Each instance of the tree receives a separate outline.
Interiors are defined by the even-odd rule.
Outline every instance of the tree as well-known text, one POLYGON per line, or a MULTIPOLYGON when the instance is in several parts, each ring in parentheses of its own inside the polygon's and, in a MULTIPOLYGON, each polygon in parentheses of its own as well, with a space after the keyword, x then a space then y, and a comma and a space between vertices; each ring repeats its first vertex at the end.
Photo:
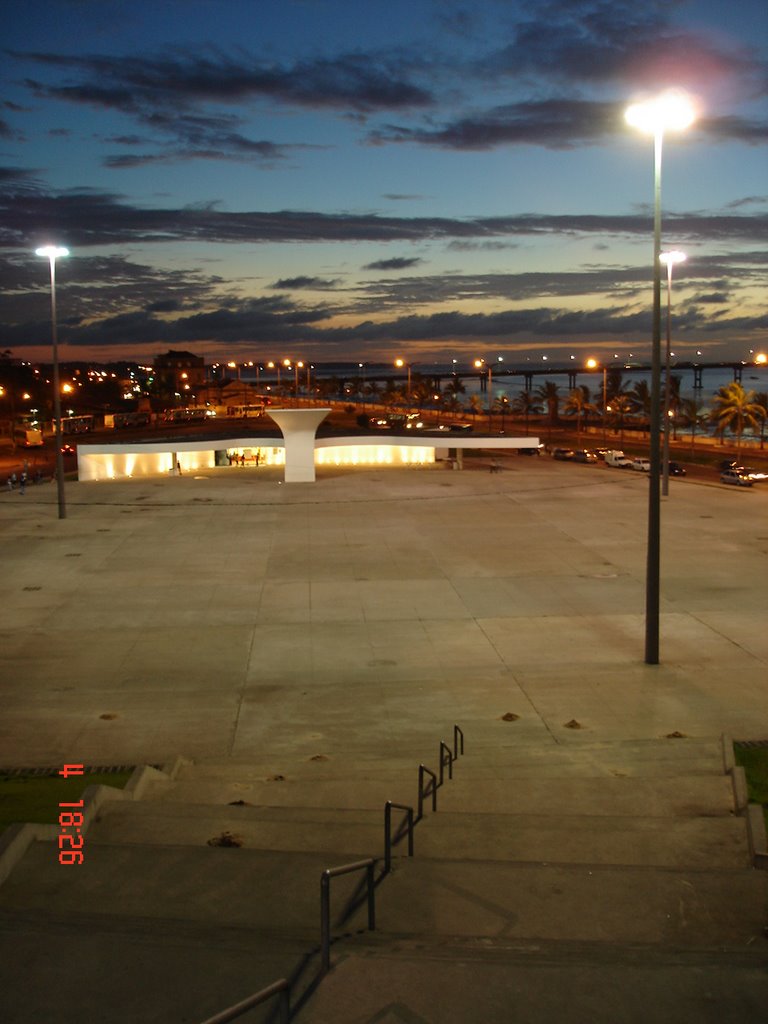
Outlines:
POLYGON ((461 395, 465 394, 466 388, 462 381, 459 377, 453 377, 445 386, 444 393, 451 398, 459 401, 461 395))
POLYGON ((536 389, 536 396, 539 401, 546 406, 548 423, 552 426, 557 424, 559 420, 559 408, 560 398, 559 387, 554 381, 547 381, 536 389))
POLYGON ((760 445, 761 449, 764 448, 766 423, 768 420, 768 393, 756 393, 756 402, 761 409, 760 418, 761 422, 760 429, 760 445))
POLYGON ((510 403, 508 397, 505 395, 499 395, 494 399, 492 408, 493 412, 501 415, 501 430, 504 431, 505 427, 505 417, 509 410, 510 403))
POLYGON ((478 414, 484 412, 483 408, 482 401, 479 395, 474 394, 470 396, 469 402, 473 418, 475 421, 478 414))
POLYGON ((734 382, 719 388, 715 395, 714 403, 710 416, 715 426, 715 432, 720 436, 722 444, 727 428, 736 435, 736 447, 738 453, 745 428, 758 429, 766 410, 757 402, 755 390, 746 391, 739 382, 734 382))
POLYGON ((628 394, 617 394, 612 399, 606 410, 610 421, 619 428, 620 436, 620 440, 623 446, 624 436, 624 428, 625 420, 631 411, 631 403, 628 394))
MULTIPOLYGON (((627 396, 630 411, 635 416, 641 418, 644 431, 650 425, 651 403, 651 394, 648 382, 644 380, 640 380, 635 383, 627 396)), ((611 402, 612 406, 614 402, 612 398, 611 402)))
POLYGON ((575 415, 577 422, 577 436, 580 435, 584 415, 589 413, 598 411, 596 406, 591 402, 589 388, 585 385, 581 385, 571 390, 564 404, 563 410, 566 415, 575 415))
POLYGON ((512 409, 515 414, 523 416, 525 424, 525 433, 528 437, 529 429, 529 416, 532 414, 538 414, 541 410, 541 406, 536 397, 531 395, 529 391, 523 391, 512 401, 512 409))
POLYGON ((691 428, 691 447, 695 447, 695 436, 697 427, 704 427, 709 420, 709 416, 706 404, 699 398, 683 399, 680 404, 679 416, 683 425, 691 428))

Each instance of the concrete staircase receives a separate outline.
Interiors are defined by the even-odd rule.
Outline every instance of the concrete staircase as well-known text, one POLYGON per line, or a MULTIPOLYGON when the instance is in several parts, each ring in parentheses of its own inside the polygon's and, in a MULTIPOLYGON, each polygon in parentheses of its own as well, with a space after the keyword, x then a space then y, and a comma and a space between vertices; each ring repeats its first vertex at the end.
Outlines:
MULTIPOLYGON (((317 987, 320 880, 323 869, 383 853, 383 803, 388 799, 416 807, 417 767, 425 752, 414 749, 384 760, 360 750, 343 757, 319 757, 278 770, 271 763, 180 764, 172 777, 154 772, 143 800, 106 802, 87 832, 84 865, 61 868, 53 844, 35 843, 0 890, 0 976, 4 1022, 77 1021, 196 1023, 281 977, 291 978, 298 1024, 465 1024, 507 1022, 586 1024, 758 1021, 768 1005, 768 943, 765 938, 767 873, 752 868, 745 826, 718 740, 684 739, 591 743, 576 735, 565 743, 512 743, 506 722, 467 737, 467 749, 438 793, 438 813, 427 804, 415 831, 415 858, 407 858, 401 842, 392 871, 376 888, 377 931, 367 932, 359 875, 333 879, 332 970, 317 987), (243 845, 212 846, 210 840, 243 845)), ((247 1013, 248 1024, 274 1019, 274 1005, 247 1013)))

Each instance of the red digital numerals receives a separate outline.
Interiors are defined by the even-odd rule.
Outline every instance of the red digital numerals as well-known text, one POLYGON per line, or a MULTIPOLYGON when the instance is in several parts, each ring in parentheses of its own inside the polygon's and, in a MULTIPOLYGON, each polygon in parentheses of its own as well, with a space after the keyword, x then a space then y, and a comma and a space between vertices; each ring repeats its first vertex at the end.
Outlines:
MULTIPOLYGON (((60 811, 58 819, 61 832, 58 838, 59 858, 59 863, 64 865, 83 864, 83 854, 82 850, 84 843, 81 831, 84 819, 83 809, 84 800, 73 802, 59 802, 60 811)), ((76 765, 68 764, 58 773, 65 778, 75 775, 83 775, 83 765, 76 765)))

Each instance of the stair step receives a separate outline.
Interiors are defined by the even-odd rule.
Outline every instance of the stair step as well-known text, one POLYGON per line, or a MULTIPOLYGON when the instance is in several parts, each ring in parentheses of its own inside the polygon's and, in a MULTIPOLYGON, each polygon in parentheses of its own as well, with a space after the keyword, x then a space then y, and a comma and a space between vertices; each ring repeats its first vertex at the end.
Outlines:
MULTIPOLYGON (((7 911, 0 916, 0 998, 3 1024, 96 1024, 197 1024, 281 978, 299 973, 302 984, 315 974, 318 957, 308 955, 312 944, 273 933, 265 937, 247 927, 215 926, 191 921, 47 911, 7 911)), ((247 1013, 247 1024, 274 1024, 275 1002, 247 1013)))
MULTIPOLYGON (((358 860, 367 853, 354 850, 331 856, 321 853, 293 853, 201 846, 156 846, 88 844, 87 838, 83 865, 60 866, 56 843, 35 842, 0 890, 0 911, 34 911, 77 915, 83 909, 101 914, 175 921, 193 921, 211 925, 241 927, 303 939, 311 945, 318 937, 320 878, 324 869, 358 860)), ((336 918, 363 876, 359 874, 334 879, 333 902, 336 918)), ((351 921, 356 927, 365 922, 363 912, 356 912, 351 921)))
POLYGON ((536 813, 574 815, 681 816, 688 817, 730 815, 734 813, 733 785, 729 776, 688 776, 633 778, 609 776, 593 778, 530 778, 519 784, 509 779, 487 778, 480 782, 464 776, 456 768, 452 778, 440 791, 437 804, 440 809, 456 810, 464 809, 489 813, 536 813))
POLYGON ((228 832, 241 838, 246 849, 254 849, 314 852, 357 851, 357 858, 381 853, 383 841, 383 807, 376 810, 310 808, 304 807, 212 806, 203 804, 112 801, 102 806, 98 821, 92 824, 87 834, 87 844, 101 843, 114 844, 205 845, 212 838, 228 832))
POLYGON ((768 976, 765 952, 685 951, 662 955, 646 949, 615 947, 607 950, 565 943, 556 946, 504 944, 496 949, 467 944, 425 948, 423 942, 388 943, 386 948, 366 949, 369 943, 365 940, 334 949, 334 967, 295 1019, 296 1024, 358 1024, 362 1022, 438 1024, 510 1024, 510 1020, 533 1024, 653 1024, 737 1024, 764 1019, 768 996, 768 976))
POLYGON ((643 943, 672 946, 743 945, 763 941, 768 873, 749 869, 701 871, 626 866, 521 864, 497 861, 451 861, 413 858, 399 860, 386 884, 386 898, 382 898, 376 925, 381 932, 446 936, 483 936, 516 939, 643 943))
POLYGON ((748 868, 751 864, 744 820, 735 817, 677 818, 594 815, 518 815, 445 812, 441 810, 421 823, 415 834, 416 857, 435 857, 453 860, 503 860, 554 863, 686 867, 691 869, 722 868, 748 868))

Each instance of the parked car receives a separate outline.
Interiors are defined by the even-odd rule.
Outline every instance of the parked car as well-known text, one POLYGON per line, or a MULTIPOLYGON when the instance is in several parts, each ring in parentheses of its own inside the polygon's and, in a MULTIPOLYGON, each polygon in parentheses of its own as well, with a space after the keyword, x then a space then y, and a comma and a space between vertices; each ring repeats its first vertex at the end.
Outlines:
POLYGON ((685 468, 679 463, 674 461, 670 461, 668 465, 669 474, 673 476, 685 476, 686 472, 685 468))
POLYGON ((605 452, 605 461, 606 465, 616 468, 627 469, 631 468, 633 461, 625 456, 623 451, 619 450, 609 451, 605 452))
POLYGON ((559 448, 555 448, 552 454, 554 459, 559 460, 572 460, 574 457, 574 453, 571 449, 559 448))
POLYGON ((650 473, 651 468, 650 459, 643 457, 637 457, 632 460, 632 469, 637 471, 650 473))
POLYGON ((544 445, 540 443, 537 447, 526 447, 517 449, 517 455, 534 456, 538 456, 542 454, 544 449, 544 445))
POLYGON ((573 460, 582 463, 593 463, 598 461, 598 456, 596 452, 591 450, 575 450, 573 456, 573 460))
POLYGON ((753 481, 745 474, 741 472, 736 468, 732 468, 725 471, 720 474, 720 478, 723 483, 749 487, 753 486, 753 481))

